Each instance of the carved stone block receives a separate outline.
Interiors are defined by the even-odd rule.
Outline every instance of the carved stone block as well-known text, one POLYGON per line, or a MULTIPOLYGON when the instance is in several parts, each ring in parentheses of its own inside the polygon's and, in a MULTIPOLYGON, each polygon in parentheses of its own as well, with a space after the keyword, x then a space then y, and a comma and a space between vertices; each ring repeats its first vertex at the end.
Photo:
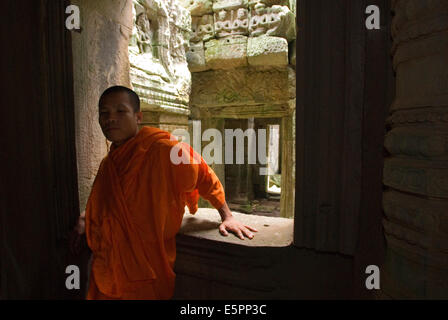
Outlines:
POLYGON ((220 38, 225 37, 231 35, 248 35, 248 26, 249 22, 248 15, 249 13, 247 9, 243 8, 237 8, 239 9, 226 10, 222 9, 214 14, 215 24, 215 32, 217 37, 220 38))
POLYGON ((386 134, 384 144, 388 152, 392 155, 402 155, 412 157, 418 159, 441 160, 448 160, 448 131, 440 129, 436 127, 431 128, 425 127, 418 128, 412 127, 399 127, 393 129, 386 134))
POLYGON ((191 44, 190 49, 187 53, 187 59, 188 65, 190 72, 199 72, 207 70, 208 68, 206 65, 204 49, 204 45, 203 42, 201 42, 197 43, 191 44))
POLYGON ((211 14, 212 12, 213 1, 211 0, 179 0, 179 3, 185 8, 190 11, 191 16, 201 16, 207 14, 211 14))
POLYGON ((243 36, 233 36, 223 39, 213 39, 205 43, 205 56, 206 64, 212 69, 226 69, 235 68, 247 65, 247 37, 243 36))
POLYGON ((238 8, 240 9, 232 10, 231 13, 232 18, 231 27, 231 34, 236 35, 248 35, 248 22, 249 24, 248 15, 248 10, 244 8, 238 8))
POLYGON ((218 12, 222 10, 234 10, 240 8, 247 8, 248 4, 248 0, 215 0, 213 4, 213 10, 214 12, 218 12))
POLYGON ((141 1, 133 0, 133 20, 134 24, 131 38, 129 42, 129 56, 131 81, 134 88, 141 98, 142 103, 154 109, 185 114, 189 113, 188 104, 191 81, 191 76, 186 59, 189 43, 191 20, 190 13, 175 1, 155 0, 147 0, 141 1))
POLYGON ((226 37, 227 36, 231 35, 231 19, 230 15, 231 15, 230 11, 222 10, 214 14, 214 21, 215 33, 218 38, 226 37))
POLYGON ((247 50, 248 62, 249 65, 260 66, 283 66, 288 64, 288 44, 285 38, 266 36, 252 38, 248 38, 248 46, 247 50))
POLYGON ((214 28, 214 22, 213 15, 205 15, 201 17, 193 17, 192 20, 192 34, 191 41, 193 42, 206 41, 214 37, 215 33, 214 28))
POLYGON ((384 164, 383 179, 384 184, 398 190, 405 192, 417 194, 424 196, 444 198, 448 198, 448 167, 445 165, 441 165, 440 162, 420 160, 405 160, 397 158, 390 158, 385 160, 384 164))
POLYGON ((272 68, 260 70, 255 70, 251 68, 239 68, 232 70, 221 70, 217 71, 211 70, 198 73, 193 73, 193 83, 191 95, 190 105, 199 107, 242 106, 247 109, 250 106, 260 109, 264 106, 268 107, 274 104, 287 104, 291 98, 289 90, 290 82, 295 83, 295 79, 289 76, 290 72, 295 73, 287 68, 272 68))
POLYGON ((262 3, 257 3, 251 11, 251 17, 249 23, 249 32, 250 36, 255 37, 260 36, 265 34, 271 36, 277 36, 285 38, 289 41, 294 40, 296 36, 295 23, 295 16, 288 7, 276 5, 269 7, 262 3))
POLYGON ((266 6, 279 5, 285 5, 289 6, 294 2, 297 0, 248 0, 248 6, 252 7, 258 3, 262 3, 266 5, 266 6))
POLYGON ((180 6, 177 6, 176 10, 172 10, 170 13, 170 17, 172 20, 174 25, 178 28, 186 31, 191 32, 192 18, 190 12, 186 9, 180 6))

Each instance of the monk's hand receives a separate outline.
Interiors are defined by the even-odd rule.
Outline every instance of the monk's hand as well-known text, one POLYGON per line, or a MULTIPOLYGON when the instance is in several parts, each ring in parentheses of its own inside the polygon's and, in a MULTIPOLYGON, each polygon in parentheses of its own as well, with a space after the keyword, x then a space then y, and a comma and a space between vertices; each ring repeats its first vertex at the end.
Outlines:
POLYGON ((230 232, 234 234, 240 238, 242 240, 244 240, 246 236, 247 238, 252 239, 254 236, 253 232, 257 232, 257 230, 256 229, 246 225, 244 225, 232 216, 228 217, 226 217, 222 222, 219 228, 220 233, 224 236, 228 236, 228 232, 230 232))
POLYGON ((220 234, 224 236, 228 236, 228 232, 234 233, 237 236, 242 240, 244 240, 245 236, 251 240, 255 235, 251 232, 256 232, 258 231, 254 228, 244 225, 240 222, 234 218, 226 202, 224 204, 218 211, 221 217, 222 221, 219 227, 220 234))
POLYGON ((72 231, 69 236, 69 240, 70 250, 72 254, 77 255, 80 253, 82 248, 86 245, 85 232, 85 212, 86 211, 82 212, 78 218, 77 224, 76 225, 72 231))

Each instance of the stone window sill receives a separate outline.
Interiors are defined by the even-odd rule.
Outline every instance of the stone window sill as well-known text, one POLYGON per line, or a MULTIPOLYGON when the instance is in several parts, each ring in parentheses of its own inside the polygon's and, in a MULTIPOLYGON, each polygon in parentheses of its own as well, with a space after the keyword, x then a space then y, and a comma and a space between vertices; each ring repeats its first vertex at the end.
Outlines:
POLYGON ((184 216, 179 234, 185 236, 202 239, 250 247, 286 247, 291 245, 293 241, 293 227, 294 221, 293 219, 252 215, 235 212, 232 212, 235 218, 243 224, 248 225, 257 229, 255 236, 252 240, 246 238, 243 241, 232 234, 226 237, 221 235, 218 230, 221 220, 219 214, 216 209, 206 208, 200 208, 193 216, 187 211, 184 216))

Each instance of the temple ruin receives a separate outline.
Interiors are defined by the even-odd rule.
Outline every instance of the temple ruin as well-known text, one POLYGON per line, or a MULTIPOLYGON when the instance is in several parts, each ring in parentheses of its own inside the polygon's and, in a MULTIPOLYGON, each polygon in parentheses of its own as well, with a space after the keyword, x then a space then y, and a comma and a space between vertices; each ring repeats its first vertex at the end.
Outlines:
POLYGON ((0 299, 85 299, 89 252, 75 256, 68 251, 67 237, 84 209, 100 163, 110 148, 98 124, 98 101, 102 92, 113 84, 131 87, 141 96, 144 125, 155 126, 174 133, 181 129, 193 137, 192 145, 199 151, 210 150, 211 132, 223 137, 237 129, 247 133, 242 154, 235 156, 236 144, 218 156, 225 160, 233 149, 234 162, 210 163, 225 187, 227 199, 238 220, 260 229, 253 239, 243 241, 234 236, 222 237, 218 230, 220 216, 203 201, 196 215, 185 214, 182 227, 176 237, 176 299, 448 299, 448 179, 447 175, 448 37, 448 2, 444 0, 342 0, 131 0, 78 0, 64 1, 36 0, 28 1, 2 1, 5 58, 0 60, 5 80, 2 131, 2 188, 0 224, 0 299), (266 132, 265 156, 269 163, 250 162, 250 130, 266 132), (66 290, 66 267, 80 266, 81 290, 66 290), (79 7, 80 29, 69 30, 65 24, 67 4, 79 7), (378 7, 379 29, 366 29, 366 6, 378 7), (380 271, 380 289, 365 286, 369 269, 380 271))

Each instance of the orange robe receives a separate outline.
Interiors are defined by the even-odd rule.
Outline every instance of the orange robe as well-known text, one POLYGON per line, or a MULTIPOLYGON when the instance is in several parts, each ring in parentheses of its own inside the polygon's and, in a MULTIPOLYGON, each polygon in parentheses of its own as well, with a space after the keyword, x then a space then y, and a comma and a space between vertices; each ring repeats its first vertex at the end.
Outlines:
POLYGON ((196 212, 199 194, 206 199, 216 208, 221 208, 225 202, 224 192, 220 181, 200 156, 194 152, 190 146, 184 144, 183 148, 189 150, 190 164, 173 164, 170 160, 170 151, 177 141, 170 141, 170 134, 157 128, 143 127, 136 136, 117 148, 112 147, 110 152, 101 163, 86 208, 86 234, 88 244, 93 254, 91 274, 87 299, 170 299, 174 293, 175 275, 173 271, 176 254, 176 242, 175 237, 181 225, 186 204, 192 213, 196 212), (195 164, 192 160, 193 156, 200 158, 200 164, 195 164))

